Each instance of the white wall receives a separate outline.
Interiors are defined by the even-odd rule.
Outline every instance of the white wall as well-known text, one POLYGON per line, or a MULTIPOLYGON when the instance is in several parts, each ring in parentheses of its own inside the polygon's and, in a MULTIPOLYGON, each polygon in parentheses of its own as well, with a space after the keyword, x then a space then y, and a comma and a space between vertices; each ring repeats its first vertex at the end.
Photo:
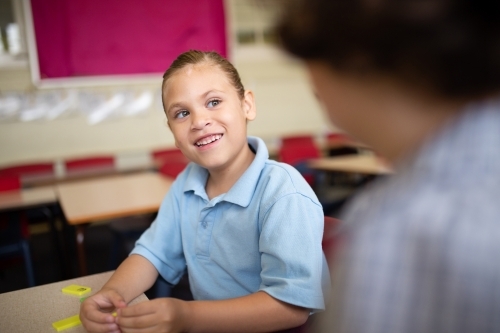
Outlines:
MULTIPOLYGON (((98 153, 115 154, 141 152, 165 146, 172 146, 174 141, 159 105, 155 104, 146 116, 131 118, 122 118, 93 125, 89 125, 83 116, 72 117, 65 119, 56 119, 51 121, 19 122, 0 122, 0 166, 5 165, 46 159, 50 160, 98 153)), ((268 143, 273 144, 280 136, 299 132, 312 133, 319 136, 327 132, 327 123, 310 89, 307 77, 299 64, 281 59, 268 61, 234 61, 247 89, 251 89, 255 92, 257 107, 257 119, 249 124, 249 134, 263 137, 268 143)), ((0 91, 24 90, 31 89, 28 72, 22 70, 10 71, 0 70, 0 91)))

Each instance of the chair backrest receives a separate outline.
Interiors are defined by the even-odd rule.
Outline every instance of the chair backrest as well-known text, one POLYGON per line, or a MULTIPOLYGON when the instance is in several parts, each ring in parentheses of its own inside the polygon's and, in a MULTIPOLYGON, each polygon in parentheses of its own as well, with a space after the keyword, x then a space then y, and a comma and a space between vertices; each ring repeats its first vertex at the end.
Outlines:
POLYGON ((161 149, 152 151, 151 155, 154 161, 161 165, 162 164, 169 161, 178 161, 188 163, 187 159, 183 154, 180 149, 176 148, 170 148, 166 149, 161 149))
POLYGON ((66 171, 69 172, 86 171, 84 170, 114 169, 115 165, 115 161, 114 156, 94 156, 90 157, 80 158, 66 160, 64 163, 66 171))
POLYGON ((297 168, 302 175, 311 186, 313 186, 315 181, 314 178, 314 171, 308 168, 306 163, 308 159, 319 158, 321 154, 312 137, 300 137, 290 140, 283 140, 278 152, 278 157, 279 161, 289 164, 297 168))
POLYGON ((17 190, 21 188, 21 184, 20 177, 19 175, 11 174, 0 174, 0 192, 4 192, 8 191, 17 190))
POLYGON ((314 158, 319 158, 321 155, 319 149, 315 145, 307 144, 289 144, 287 145, 282 145, 279 150, 278 157, 281 162, 287 163, 292 165, 314 158))
POLYGON ((24 176, 50 175, 54 175, 54 163, 31 163, 29 164, 23 164, 7 167, 0 169, 0 174, 5 175, 17 175, 21 177, 24 176))
POLYGON ((338 244, 339 238, 338 236, 339 234, 338 230, 341 223, 341 220, 328 216, 324 216, 324 230, 322 242, 322 247, 326 257, 328 261, 333 258, 336 248, 338 244))
POLYGON ((282 145, 286 145, 293 144, 291 145, 302 144, 313 145, 315 144, 314 137, 311 135, 303 134, 305 135, 299 135, 285 136, 281 138, 282 145))
POLYGON ((164 163, 159 167, 158 171, 162 174, 170 177, 175 179, 185 168, 188 164, 187 161, 175 160, 173 161, 168 161, 164 163))

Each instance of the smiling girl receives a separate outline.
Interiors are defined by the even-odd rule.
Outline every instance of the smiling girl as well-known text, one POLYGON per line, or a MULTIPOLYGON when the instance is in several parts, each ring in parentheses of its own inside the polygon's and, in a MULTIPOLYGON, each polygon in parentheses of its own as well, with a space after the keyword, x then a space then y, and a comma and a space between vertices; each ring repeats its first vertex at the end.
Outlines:
POLYGON ((215 52, 190 51, 180 55, 165 73, 162 88, 163 105, 176 145, 191 162, 177 178, 163 201, 156 219, 138 241, 132 253, 120 266, 101 290, 82 304, 80 315, 83 325, 92 332, 269 332, 301 326, 312 312, 324 309, 324 293, 329 283, 328 269, 321 247, 323 228, 323 210, 311 188, 295 169, 285 164, 269 160, 267 148, 261 139, 247 136, 246 124, 255 118, 256 112, 253 92, 244 89, 236 69, 225 59, 215 52), (187 271, 194 302, 170 298, 160 298, 127 307, 127 303, 151 287, 159 274, 173 286, 187 271), (116 318, 109 313, 117 308, 116 318))

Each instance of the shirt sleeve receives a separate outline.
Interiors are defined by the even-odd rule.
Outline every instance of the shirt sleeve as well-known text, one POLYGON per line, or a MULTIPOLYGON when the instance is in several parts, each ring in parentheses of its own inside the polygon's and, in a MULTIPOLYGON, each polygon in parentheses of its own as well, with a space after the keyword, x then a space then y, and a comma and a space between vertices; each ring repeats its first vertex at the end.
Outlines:
POLYGON ((182 193, 179 182, 175 181, 163 200, 156 218, 149 228, 143 233, 137 242, 131 254, 137 254, 143 256, 153 264, 163 278, 168 282, 172 284, 177 284, 182 277, 186 269, 186 262, 184 256, 182 242, 180 223, 180 209, 178 193, 182 193))
POLYGON ((267 212, 263 221, 259 245, 261 256, 261 277, 262 281, 260 289, 277 299, 287 303, 311 309, 315 311, 324 309, 324 294, 330 283, 327 264, 321 246, 324 223, 323 211, 320 205, 309 198, 299 193, 287 194, 275 202, 267 212))

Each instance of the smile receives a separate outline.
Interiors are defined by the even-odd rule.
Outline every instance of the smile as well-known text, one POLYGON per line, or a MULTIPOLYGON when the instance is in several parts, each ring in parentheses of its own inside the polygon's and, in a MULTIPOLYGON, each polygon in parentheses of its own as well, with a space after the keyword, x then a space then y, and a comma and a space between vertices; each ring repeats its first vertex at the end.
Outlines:
POLYGON ((221 134, 214 134, 216 135, 211 135, 202 139, 195 143, 196 146, 201 147, 211 143, 219 140, 223 135, 221 134))

